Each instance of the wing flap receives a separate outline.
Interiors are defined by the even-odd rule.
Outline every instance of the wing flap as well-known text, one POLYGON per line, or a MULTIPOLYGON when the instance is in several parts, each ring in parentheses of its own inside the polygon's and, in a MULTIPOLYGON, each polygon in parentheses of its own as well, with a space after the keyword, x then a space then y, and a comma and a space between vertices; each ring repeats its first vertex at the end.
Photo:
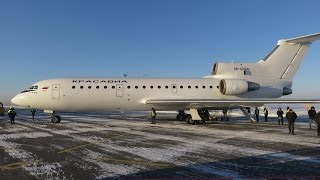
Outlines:
POLYGON ((231 107, 235 108, 237 107, 246 106, 259 107, 264 105, 265 104, 304 104, 306 103, 311 104, 320 103, 320 99, 312 99, 314 100, 306 99, 152 99, 144 101, 146 104, 161 105, 182 105, 190 107, 205 108, 214 108, 231 107))

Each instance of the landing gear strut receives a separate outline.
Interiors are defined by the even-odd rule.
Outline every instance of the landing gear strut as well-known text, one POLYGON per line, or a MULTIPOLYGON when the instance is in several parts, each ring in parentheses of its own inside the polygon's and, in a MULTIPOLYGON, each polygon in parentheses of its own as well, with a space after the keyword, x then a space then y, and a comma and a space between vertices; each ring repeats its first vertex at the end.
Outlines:
POLYGON ((185 110, 179 110, 179 112, 177 116, 176 117, 177 120, 182 121, 185 119, 187 114, 183 111, 185 110))
POLYGON ((51 122, 54 123, 60 123, 61 119, 62 118, 58 115, 56 115, 52 114, 51 118, 51 122))

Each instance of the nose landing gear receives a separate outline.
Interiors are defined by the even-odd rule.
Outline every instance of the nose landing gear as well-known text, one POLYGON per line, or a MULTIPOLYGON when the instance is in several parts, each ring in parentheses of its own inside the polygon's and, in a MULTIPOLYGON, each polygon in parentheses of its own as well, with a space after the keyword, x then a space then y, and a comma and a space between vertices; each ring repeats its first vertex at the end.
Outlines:
POLYGON ((61 119, 62 118, 58 115, 56 115, 52 114, 51 118, 51 122, 54 123, 60 123, 61 119))

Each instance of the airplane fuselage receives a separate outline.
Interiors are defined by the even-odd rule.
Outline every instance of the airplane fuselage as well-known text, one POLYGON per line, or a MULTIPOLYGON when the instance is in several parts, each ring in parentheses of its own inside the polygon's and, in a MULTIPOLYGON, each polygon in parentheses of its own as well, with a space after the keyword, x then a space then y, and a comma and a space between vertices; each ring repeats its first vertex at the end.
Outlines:
POLYGON ((276 98, 282 96, 282 89, 287 82, 271 80, 263 80, 264 85, 259 90, 246 93, 246 94, 234 96, 227 96, 220 93, 220 78, 140 78, 62 78, 60 79, 54 79, 37 82, 32 86, 38 88, 33 88, 22 93, 15 97, 15 102, 23 106, 32 108, 56 111, 71 112, 86 111, 130 111, 149 110, 153 107, 159 110, 166 110, 189 109, 183 104, 170 104, 158 106, 146 104, 146 100, 155 99, 235 99, 248 98, 252 97, 259 98, 276 98))

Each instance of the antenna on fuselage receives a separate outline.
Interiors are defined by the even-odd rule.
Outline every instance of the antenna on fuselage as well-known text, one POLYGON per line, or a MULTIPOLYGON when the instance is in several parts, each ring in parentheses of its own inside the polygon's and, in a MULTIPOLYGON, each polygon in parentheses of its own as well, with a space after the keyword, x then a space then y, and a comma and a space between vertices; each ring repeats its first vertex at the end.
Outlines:
POLYGON ((127 74, 123 74, 124 78, 128 77, 127 76, 127 74))

